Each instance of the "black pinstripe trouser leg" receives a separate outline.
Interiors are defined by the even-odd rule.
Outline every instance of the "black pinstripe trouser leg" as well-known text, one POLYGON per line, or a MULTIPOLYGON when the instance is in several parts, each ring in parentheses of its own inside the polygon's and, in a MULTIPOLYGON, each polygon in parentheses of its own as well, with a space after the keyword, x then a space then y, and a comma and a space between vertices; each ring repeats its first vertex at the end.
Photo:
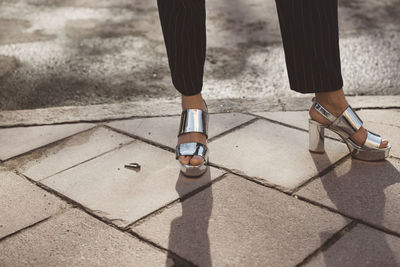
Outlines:
MULTIPOLYGON (((290 86, 292 90, 302 93, 326 92, 338 90, 343 87, 339 50, 337 0, 276 0, 278 14, 281 31, 290 86)), ((206 19, 205 0, 157 0, 161 24, 173 83, 176 89, 183 95, 188 96, 200 93, 203 85, 203 78, 206 49, 206 19)))

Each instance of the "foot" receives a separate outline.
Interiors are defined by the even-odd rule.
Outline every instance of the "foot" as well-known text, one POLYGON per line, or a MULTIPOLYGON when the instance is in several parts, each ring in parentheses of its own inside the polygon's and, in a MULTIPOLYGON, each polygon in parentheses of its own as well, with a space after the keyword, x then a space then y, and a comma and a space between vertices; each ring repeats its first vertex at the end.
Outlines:
MULTIPOLYGON (((340 116, 349 105, 344 95, 343 89, 337 91, 324 93, 316 93, 316 100, 326 109, 333 115, 336 117, 340 116)), ((367 137, 367 130, 362 126, 358 131, 353 134, 350 138, 353 142, 360 146, 364 144, 367 137)), ((329 125, 331 122, 313 108, 311 106, 309 113, 310 118, 322 124, 329 125)), ((388 140, 382 140, 381 145, 380 143, 380 148, 385 148, 388 144, 388 140)))
MULTIPOLYGON (((206 107, 201 94, 198 94, 193 96, 182 96, 182 110, 188 109, 190 108, 199 109, 207 111, 206 107)), ((185 133, 178 137, 178 144, 186 143, 191 142, 198 142, 205 145, 207 140, 205 135, 201 133, 195 132, 185 133)), ((178 159, 181 163, 188 165, 199 165, 205 160, 200 156, 197 155, 193 156, 179 156, 178 159)))

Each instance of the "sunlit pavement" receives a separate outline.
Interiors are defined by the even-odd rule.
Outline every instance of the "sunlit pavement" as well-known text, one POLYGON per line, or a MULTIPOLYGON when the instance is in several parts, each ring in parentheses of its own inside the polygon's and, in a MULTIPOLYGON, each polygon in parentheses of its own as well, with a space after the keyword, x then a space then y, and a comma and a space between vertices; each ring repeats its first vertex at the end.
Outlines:
POLYGON ((209 139, 210 159, 208 171, 199 179, 188 179, 180 174, 174 152, 179 121, 180 99, 172 85, 155 1, 133 0, 76 0, 72 1, 22 0, 18 1, 0 1, 0 266, 353 266, 400 266, 400 69, 400 4, 398 0, 339 1, 340 43, 345 90, 349 101, 364 121, 366 128, 390 140, 392 146, 391 155, 386 161, 369 163, 352 159, 345 145, 333 134, 327 133, 325 155, 308 152, 307 110, 311 104, 311 95, 298 95, 289 89, 275 5, 273 0, 226 1, 220 0, 207 1, 207 53, 203 93, 210 111, 209 139), (140 168, 125 168, 127 163, 138 163, 140 168))
POLYGON ((285 111, 278 105, 262 106, 244 111, 221 112, 219 103, 210 101, 210 126, 208 146, 210 150, 210 168, 201 178, 191 179, 181 176, 174 152, 179 121, 177 105, 160 104, 155 114, 134 111, 134 104, 120 107, 121 112, 117 112, 117 105, 102 106, 103 114, 91 106, 5 112, 0 112, 0 160, 0 266, 7 266, 175 266, 298 266, 400 266, 400 106, 394 105, 388 97, 349 98, 367 128, 389 139, 392 145, 391 156, 386 161, 369 163, 351 159, 345 145, 337 140, 337 136, 329 134, 326 140, 326 154, 316 154, 308 152, 308 132, 306 104, 297 111, 285 111), (126 163, 139 163, 140 169, 124 168, 126 163), (135 116, 126 119, 122 110, 127 110, 135 116), (14 125, 6 119, 11 117, 15 119, 14 125), (388 105, 379 106, 379 100, 388 105))

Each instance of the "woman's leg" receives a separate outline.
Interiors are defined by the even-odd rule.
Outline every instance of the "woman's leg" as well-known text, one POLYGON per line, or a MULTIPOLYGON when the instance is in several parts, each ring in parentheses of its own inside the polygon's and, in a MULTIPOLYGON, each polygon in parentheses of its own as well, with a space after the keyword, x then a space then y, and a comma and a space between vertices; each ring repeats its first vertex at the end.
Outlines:
MULTIPOLYGON (((343 91, 343 79, 342 81, 339 47, 338 22, 338 0, 276 0, 278 15, 280 24, 288 75, 291 89, 301 93, 315 93, 316 100, 320 103, 334 115, 338 116, 347 108, 348 104, 343 91)), ((364 143, 367 132, 362 126, 352 137, 353 141, 360 145, 364 143)), ((321 123, 328 124, 329 121, 313 109, 310 109, 310 117, 321 123)), ((381 147, 386 147, 388 142, 383 140, 381 147)))
MULTIPOLYGON (((160 20, 165 43, 172 80, 174 86, 182 95, 182 108, 185 109, 189 108, 206 109, 201 94, 203 83, 203 78, 206 49, 206 19, 205 0, 157 0, 160 20)), ((206 140, 205 135, 198 133, 186 133, 178 137, 178 143, 195 142, 206 144, 206 140)), ((178 159, 185 164, 199 165, 204 160, 199 156, 182 156, 178 159)))

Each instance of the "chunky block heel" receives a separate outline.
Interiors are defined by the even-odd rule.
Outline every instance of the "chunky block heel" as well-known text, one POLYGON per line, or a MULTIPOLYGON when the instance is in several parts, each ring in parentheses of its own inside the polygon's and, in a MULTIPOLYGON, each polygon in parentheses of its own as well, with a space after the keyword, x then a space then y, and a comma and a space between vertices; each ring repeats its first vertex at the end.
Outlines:
POLYGON ((309 119, 309 149, 311 152, 320 153, 324 153, 325 151, 324 144, 325 130, 326 126, 318 122, 311 119, 309 119))

